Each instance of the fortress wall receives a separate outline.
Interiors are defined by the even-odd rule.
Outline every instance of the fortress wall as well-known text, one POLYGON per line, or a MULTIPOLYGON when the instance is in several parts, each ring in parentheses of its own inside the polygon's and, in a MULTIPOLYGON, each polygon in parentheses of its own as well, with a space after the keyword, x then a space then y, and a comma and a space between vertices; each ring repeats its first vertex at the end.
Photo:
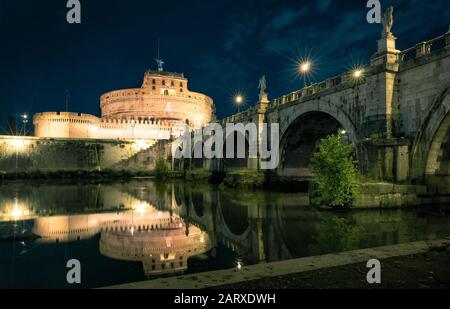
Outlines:
POLYGON ((136 120, 131 124, 131 120, 113 119, 101 119, 93 115, 61 112, 62 113, 50 112, 45 113, 40 113, 35 115, 33 121, 35 128, 35 136, 38 137, 84 139, 134 139, 169 140, 171 135, 180 136, 185 128, 183 122, 178 121, 160 120, 151 121, 145 120, 136 120))
MULTIPOLYGON (((127 166, 135 170, 141 170, 146 167, 141 161, 130 161, 129 159, 143 151, 143 148, 147 148, 152 146, 154 142, 150 141, 143 142, 139 141, 91 140, 58 139, 19 137, 0 136, 0 172, 30 172, 41 171, 45 172, 64 171, 91 171, 101 169, 105 169, 122 170, 121 161, 127 161, 127 166)), ((158 151, 153 151, 148 154, 158 156, 158 151)))

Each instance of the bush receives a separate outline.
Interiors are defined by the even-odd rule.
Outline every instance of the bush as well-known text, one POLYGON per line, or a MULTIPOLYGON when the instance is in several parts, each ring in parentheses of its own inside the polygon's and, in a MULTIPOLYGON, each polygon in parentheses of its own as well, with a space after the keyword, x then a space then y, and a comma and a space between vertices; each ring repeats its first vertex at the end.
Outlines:
POLYGON ((319 204, 335 207, 333 208, 350 206, 358 191, 359 172, 357 168, 357 161, 353 158, 354 149, 353 145, 345 142, 341 134, 335 134, 321 140, 319 152, 314 154, 312 160, 312 170, 314 177, 314 185, 312 203, 319 204))

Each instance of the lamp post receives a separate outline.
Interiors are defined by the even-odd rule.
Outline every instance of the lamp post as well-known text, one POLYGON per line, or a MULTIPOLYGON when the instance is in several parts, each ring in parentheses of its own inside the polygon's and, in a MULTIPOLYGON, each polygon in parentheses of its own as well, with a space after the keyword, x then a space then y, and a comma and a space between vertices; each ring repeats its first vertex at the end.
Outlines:
POLYGON ((24 136, 28 135, 27 134, 26 130, 26 126, 28 122, 28 115, 26 114, 25 114, 21 115, 21 116, 23 124, 24 132, 24 136))
POLYGON ((304 82, 304 87, 308 86, 307 85, 306 79, 308 74, 311 70, 312 65, 310 61, 305 61, 301 63, 300 62, 299 69, 301 74, 302 74, 304 82))
POLYGON ((364 76, 364 70, 361 68, 355 68, 352 72, 352 77, 356 83, 357 82, 360 81, 364 76))
POLYGON ((236 106, 237 104, 238 110, 238 114, 240 111, 240 107, 243 103, 244 101, 244 97, 242 95, 238 95, 235 97, 235 101, 234 99, 236 106))

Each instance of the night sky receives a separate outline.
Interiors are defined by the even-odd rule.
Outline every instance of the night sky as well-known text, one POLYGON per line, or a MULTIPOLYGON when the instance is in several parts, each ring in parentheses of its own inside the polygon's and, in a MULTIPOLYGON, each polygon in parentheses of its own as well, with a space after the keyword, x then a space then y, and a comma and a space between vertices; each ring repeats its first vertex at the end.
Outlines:
MULTIPOLYGON (((301 56, 311 58, 315 68, 308 81, 319 81, 360 64, 367 63, 376 49, 376 42, 381 32, 381 25, 366 23, 366 1, 332 0, 298 1, 266 0, 179 0, 165 1, 143 0, 82 0, 82 25, 66 23, 66 0, 0 0, 0 80, 1 132, 6 128, 6 117, 45 111, 65 111, 66 90, 70 93, 69 111, 99 114, 99 96, 109 90, 140 87, 146 69, 156 69, 157 43, 159 38, 166 71, 183 72, 189 79, 191 90, 204 93, 214 98, 218 119, 233 113, 237 110, 232 103, 233 93, 241 92, 246 95, 248 105, 254 105, 258 92, 258 81, 262 74, 267 78, 269 97, 273 98, 300 88, 304 84, 296 73, 296 63, 301 56)), ((450 21, 450 0, 400 0, 396 1, 381 1, 383 8, 394 4, 394 25, 392 32, 398 37, 397 48, 403 49, 447 32, 450 21)))

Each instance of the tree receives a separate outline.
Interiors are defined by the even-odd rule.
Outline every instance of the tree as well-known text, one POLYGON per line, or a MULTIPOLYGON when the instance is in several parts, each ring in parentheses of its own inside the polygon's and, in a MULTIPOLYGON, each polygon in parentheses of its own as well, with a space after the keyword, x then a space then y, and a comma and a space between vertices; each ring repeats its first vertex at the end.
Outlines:
POLYGON ((346 207, 350 206, 358 191, 359 172, 357 166, 357 162, 353 157, 354 149, 353 145, 345 142, 343 134, 334 134, 325 138, 320 141, 320 150, 313 155, 311 166, 314 178, 314 189, 312 203, 330 206, 335 208, 340 207, 346 207))

